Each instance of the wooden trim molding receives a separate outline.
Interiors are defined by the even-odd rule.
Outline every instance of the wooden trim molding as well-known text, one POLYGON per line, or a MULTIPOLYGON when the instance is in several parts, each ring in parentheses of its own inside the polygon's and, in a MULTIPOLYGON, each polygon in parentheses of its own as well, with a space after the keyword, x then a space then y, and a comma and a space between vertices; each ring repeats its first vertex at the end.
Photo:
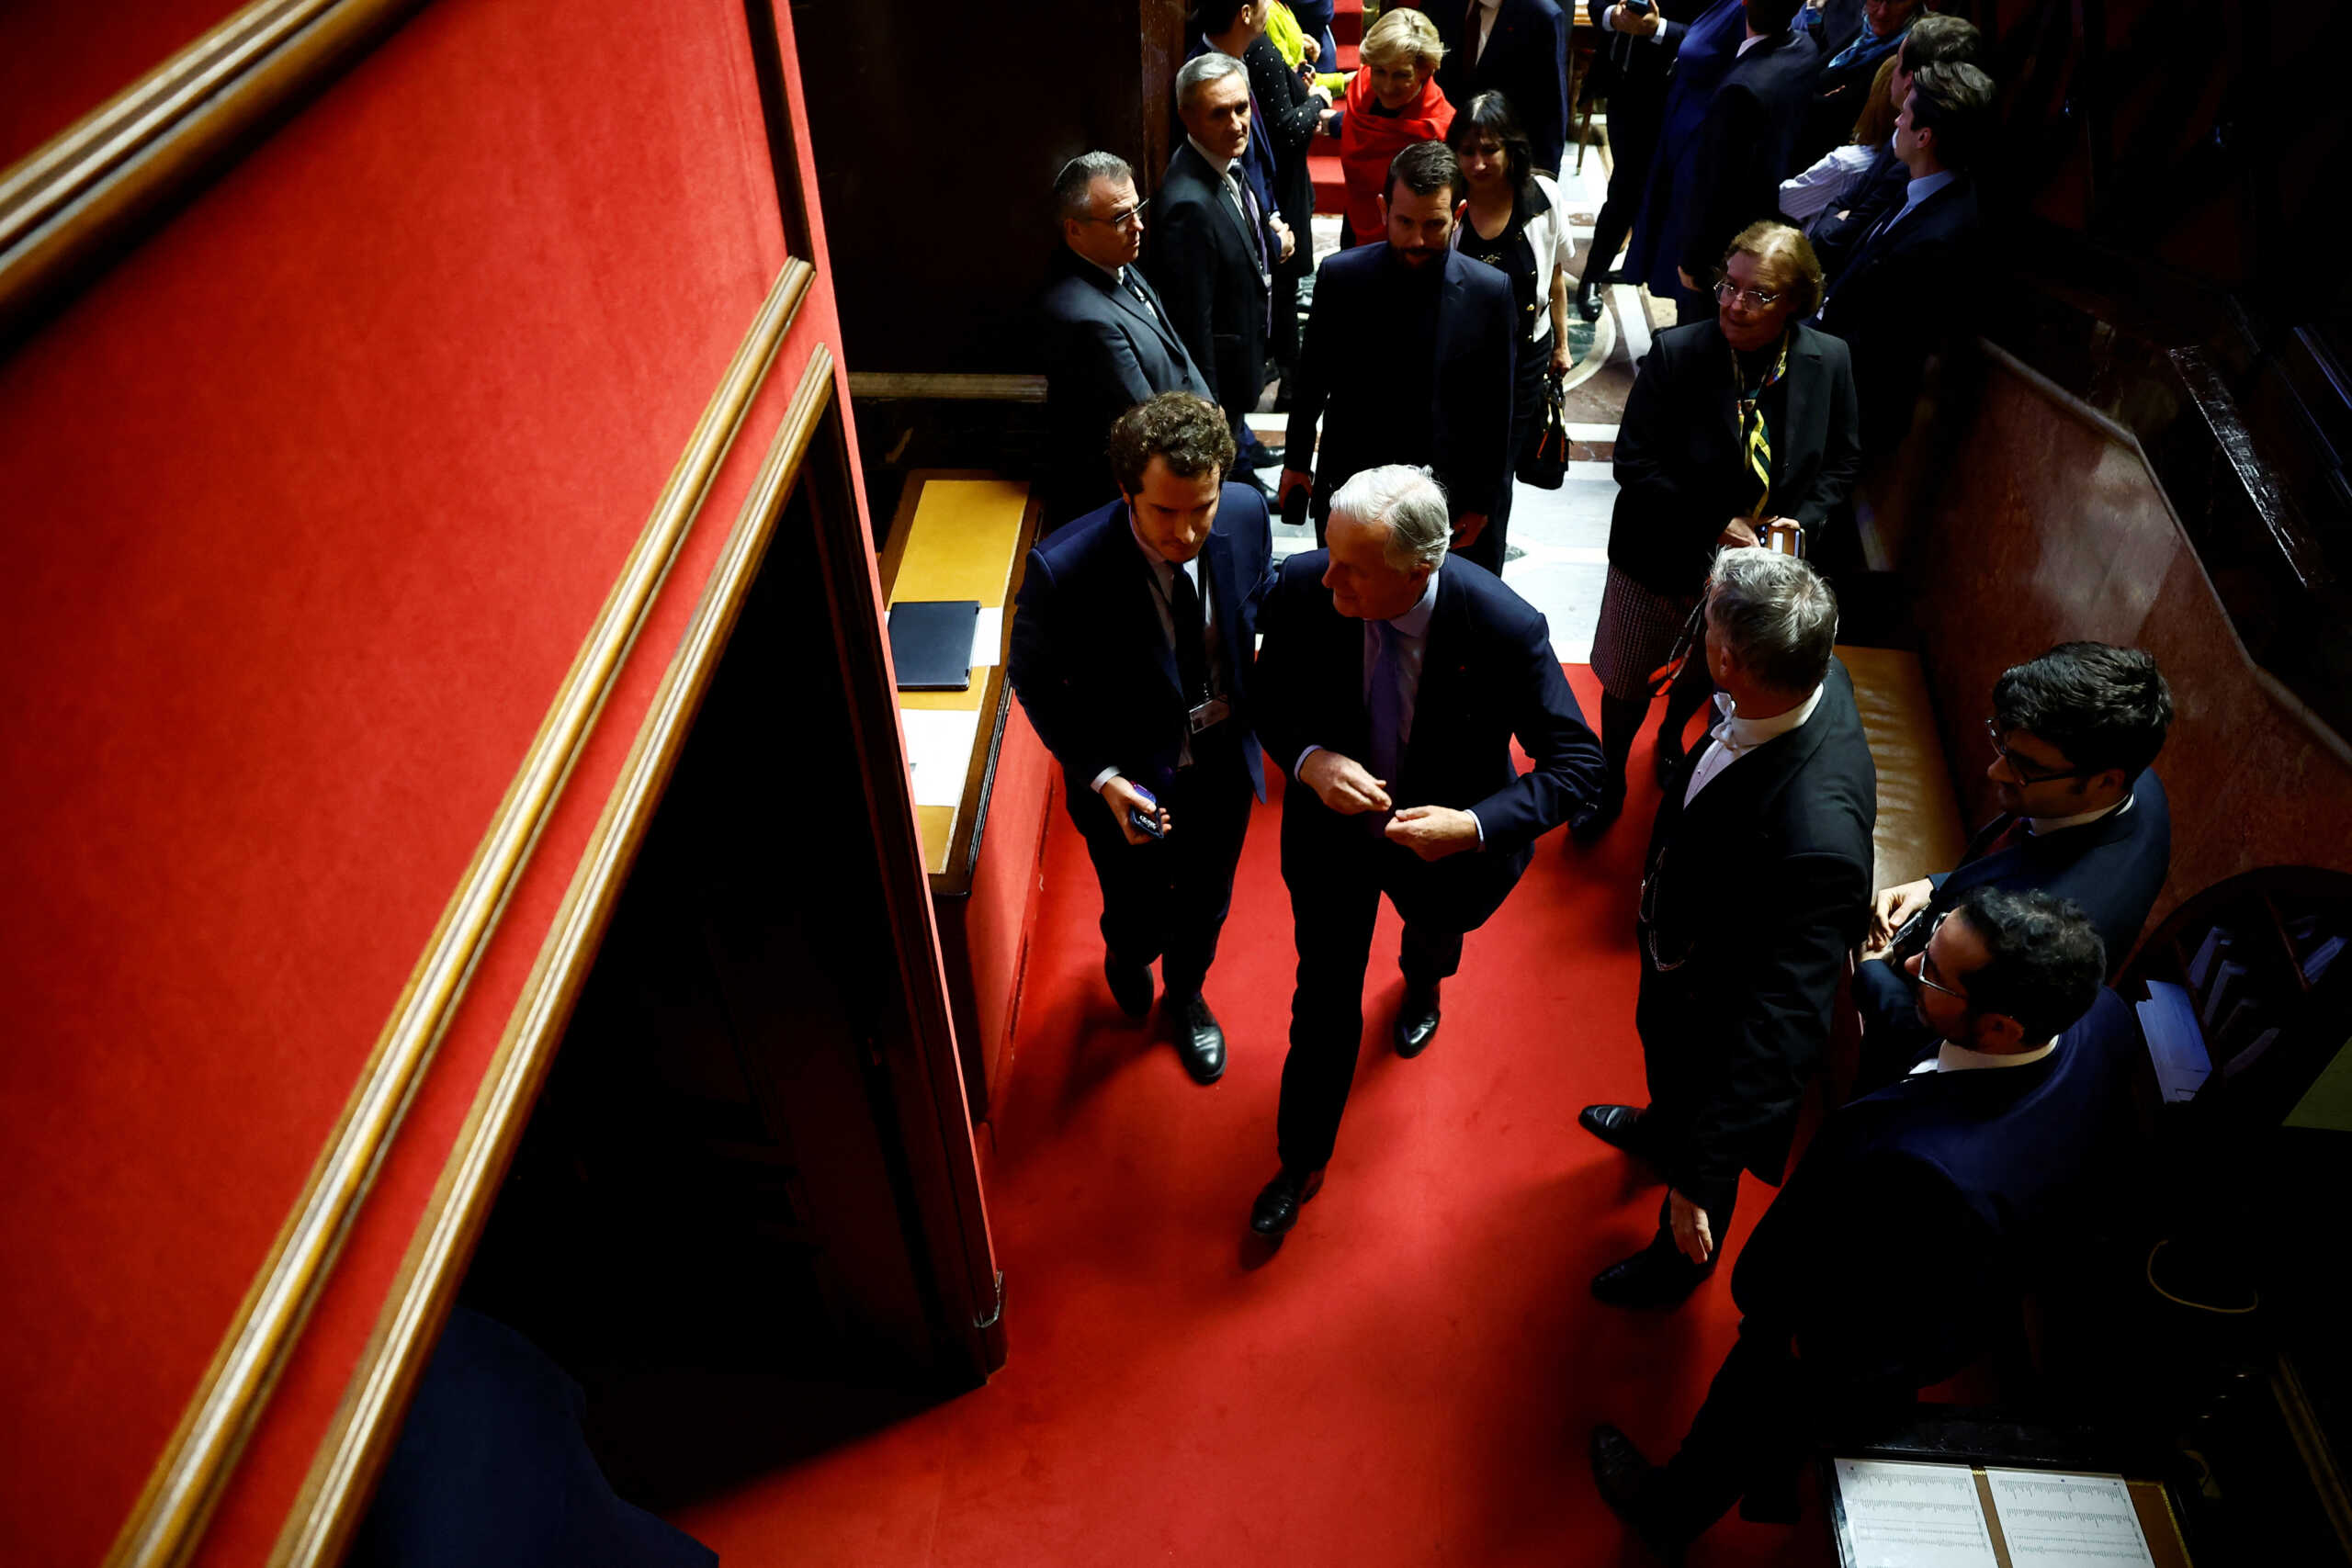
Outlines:
POLYGON ((819 344, 607 800, 404 1258, 400 1274, 269 1561, 270 1568, 325 1568, 342 1559, 397 1437, 414 1387, 438 1338, 646 832, 833 393, 835 360, 819 344))
POLYGON ((786 264, 703 414, 402 993, 311 1177, 188 1407, 106 1560, 107 1568, 171 1568, 188 1558, 304 1324, 424 1069, 464 994, 478 959, 686 534, 814 278, 813 267, 798 258, 786 264))
POLYGON ((150 214, 213 169, 245 137, 363 52, 424 4, 424 0, 254 0, 0 176, 0 338, 11 334, 49 299, 150 214))

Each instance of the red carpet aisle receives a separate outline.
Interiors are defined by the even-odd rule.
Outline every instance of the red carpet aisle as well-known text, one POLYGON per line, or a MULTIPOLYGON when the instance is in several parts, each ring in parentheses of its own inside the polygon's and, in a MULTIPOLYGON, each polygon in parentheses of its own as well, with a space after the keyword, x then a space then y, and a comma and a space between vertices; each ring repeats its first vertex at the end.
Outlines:
MULTIPOLYGON (((1257 815, 1210 996, 1232 1041, 1232 1064, 1219 1086, 1196 1089, 1166 1045, 1119 1016, 1100 978, 1099 900, 1080 840, 1058 812, 989 1196, 1009 1292, 1010 1361, 989 1386, 675 1516, 732 1563, 874 1567, 1179 1563, 1221 1568, 1640 1562, 1593 1490, 1583 1453, 1592 1421, 1615 1418, 1656 1454, 1679 1438, 1734 1332, 1725 1269, 1678 1314, 1629 1315, 1592 1302, 1588 1277, 1649 1236, 1659 1190, 1630 1183, 1626 1162, 1574 1126, 1584 1102, 1643 1098, 1630 929, 1641 850, 1657 796, 1644 750, 1627 817, 1596 852, 1551 837, 1498 919, 1472 937, 1435 1045, 1408 1064, 1385 1048, 1398 926, 1384 909, 1362 1066, 1327 1188, 1271 1260, 1244 1241, 1250 1201, 1275 1167, 1272 1131, 1294 960, 1273 804, 1257 815)), ((1833 1562, 1815 1517, 1793 1532, 1726 1522, 1693 1558, 1698 1565, 1833 1562)), ((1742 1242, 1766 1195, 1750 1180, 1734 1240, 1742 1242)), ((1589 716, 1598 691, 1580 665, 1570 675, 1589 716)))

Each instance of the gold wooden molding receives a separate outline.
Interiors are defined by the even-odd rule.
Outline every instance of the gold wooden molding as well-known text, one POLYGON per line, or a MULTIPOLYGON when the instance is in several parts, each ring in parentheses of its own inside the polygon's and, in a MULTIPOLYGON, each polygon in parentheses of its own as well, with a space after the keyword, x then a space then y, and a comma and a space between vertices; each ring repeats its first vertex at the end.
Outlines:
POLYGON ((175 1568, 193 1553, 223 1486, 335 1260, 339 1247, 516 881, 660 587, 815 276, 808 261, 787 260, 695 428, 379 1040, 330 1139, 198 1390, 106 1559, 107 1568, 175 1568))
POLYGON ((833 393, 834 359, 821 344, 814 354, 622 768, 417 1228, 365 1351, 269 1560, 269 1568, 331 1568, 345 1551, 399 1432, 417 1380, 430 1358, 647 830, 833 393))
POLYGON ((127 227, 204 173, 242 137, 379 38, 424 0, 254 0, 0 176, 0 329, 11 327, 127 227))

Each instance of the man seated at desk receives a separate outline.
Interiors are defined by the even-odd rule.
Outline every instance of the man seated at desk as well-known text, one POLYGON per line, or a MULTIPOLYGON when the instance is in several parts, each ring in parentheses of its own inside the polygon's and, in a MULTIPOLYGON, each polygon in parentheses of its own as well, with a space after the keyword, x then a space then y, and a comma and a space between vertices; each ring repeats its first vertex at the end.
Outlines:
POLYGON ((1928 1040, 1894 1083, 1832 1112, 1747 1244, 1732 1276, 1741 1330, 1677 1455, 1655 1467, 1614 1425, 1593 1430, 1590 1459, 1602 1497, 1670 1562, 1735 1502, 1750 1520, 1793 1519, 1797 1468, 1817 1442, 1869 1439, 1872 1427, 1898 1421, 1920 1390, 1950 1378, 1981 1355, 2016 1321, 2024 1292, 2089 1213, 2103 1179, 2121 1168, 2132 1060, 2143 1049, 2131 1006, 2102 985, 2106 957, 2095 927, 2078 908, 2045 893, 1983 887, 1969 892, 1910 963, 1928 1040))
POLYGON ((1140 1021, 1154 1000, 1150 963, 1158 959, 1180 1056, 1197 1083, 1215 1083, 1225 1068, 1226 1039, 1202 992, 1226 916, 1252 803, 1264 797, 1263 765, 1250 715, 1258 608, 1272 579, 1270 514, 1262 491, 1222 479, 1236 457, 1230 424, 1216 406, 1186 391, 1168 391, 1129 409, 1112 427, 1108 453, 1122 499, 1081 517, 1032 550, 1017 601, 1007 675, 1041 739, 1064 768, 1066 807, 1086 842, 1102 886, 1106 982, 1125 1015, 1140 1021))

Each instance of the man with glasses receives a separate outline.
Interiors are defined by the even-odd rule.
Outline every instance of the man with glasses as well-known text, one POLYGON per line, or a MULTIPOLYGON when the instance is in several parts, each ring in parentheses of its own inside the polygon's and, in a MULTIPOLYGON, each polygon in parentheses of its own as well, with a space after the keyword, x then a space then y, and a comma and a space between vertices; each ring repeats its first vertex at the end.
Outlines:
POLYGON ((1798 1468, 1822 1441, 1866 1437, 1900 1420, 1920 1390, 1944 1381, 2019 1328, 2020 1301, 2064 1247, 2078 1247, 2129 1147, 2131 1069, 2142 1044, 2131 1007, 2101 985, 2108 954, 2082 910, 2047 894, 1977 887, 1911 959, 1927 1032, 1889 1087, 1831 1112, 1747 1243, 1731 1280, 1741 1329, 1679 1450, 1667 1465, 1653 1466, 1614 1425, 1595 1427, 1589 1455, 1601 1495, 1651 1549, 1671 1562, 1736 1500, 1747 1519, 1785 1523, 1796 1517, 1798 1468))
POLYGON ((1993 759, 1985 771, 2000 813, 1974 836, 1956 870, 1879 891, 1873 902, 1870 937, 1851 988, 1865 1032, 1857 1092, 1866 1092, 1897 1074, 1925 1036, 1916 970, 1906 966, 1924 947, 1934 923, 1978 886, 2043 890, 2071 900, 2086 911, 2114 966, 2127 959, 2168 873, 2170 829, 2165 793, 2150 765, 2164 744, 2173 711, 2168 686, 2152 658, 2141 650, 2072 641, 2006 671, 1996 684, 1986 729, 1993 759))
POLYGON ((1052 445, 1039 475, 1043 525, 1047 531, 1113 500, 1119 494, 1105 452, 1110 426, 1124 412, 1163 391, 1187 391, 1214 401, 1213 394, 1158 295, 1136 265, 1145 231, 1144 210, 1128 164, 1108 152, 1090 152, 1069 161, 1056 180, 1055 191, 1063 237, 1039 304, 1048 383, 1047 412, 1052 445))

